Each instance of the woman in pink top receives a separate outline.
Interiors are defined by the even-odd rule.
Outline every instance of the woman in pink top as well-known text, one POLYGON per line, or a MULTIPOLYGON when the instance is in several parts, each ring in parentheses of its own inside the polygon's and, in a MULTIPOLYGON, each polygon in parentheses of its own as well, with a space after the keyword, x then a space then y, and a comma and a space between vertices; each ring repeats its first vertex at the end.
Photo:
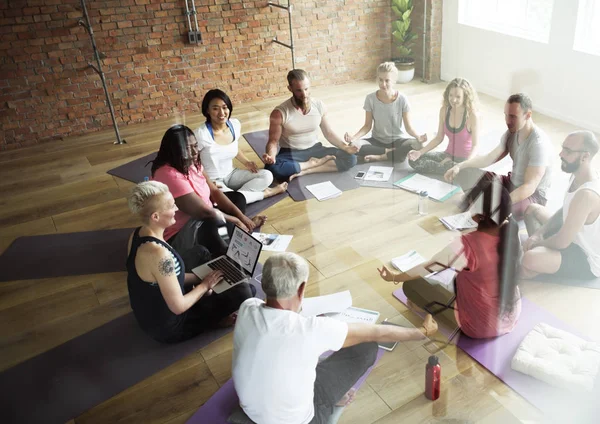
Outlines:
POLYGON ((446 87, 443 97, 443 104, 439 113, 438 131, 434 139, 419 150, 413 150, 408 153, 409 163, 417 172, 425 174, 443 174, 455 164, 466 160, 475 154, 478 140, 478 118, 476 110, 477 104, 477 93, 470 83, 465 79, 455 77, 446 87), (432 152, 447 136, 449 140, 449 144, 444 152, 432 152))
POLYGON ((178 209, 175 215, 175 223, 165 230, 164 238, 181 255, 198 245, 204 245, 214 257, 224 254, 228 247, 219 234, 219 227, 226 225, 230 236, 235 224, 250 233, 256 226, 264 223, 267 217, 259 216, 251 219, 244 215, 246 204, 244 196, 237 192, 222 193, 205 174, 200 159, 196 139, 192 130, 183 125, 177 125, 170 128, 163 137, 160 148, 151 170, 153 179, 166 184, 174 198, 178 209))
MULTIPOLYGON (((436 319, 449 325, 459 326, 462 332, 471 338, 488 338, 508 333, 515 327, 521 310, 520 292, 517 286, 517 270, 520 247, 518 236, 518 226, 511 214, 510 194, 499 183, 486 179, 476 189, 471 206, 479 212, 474 214, 473 218, 478 224, 477 230, 463 235, 438 254, 427 267, 438 266, 454 268, 457 272, 453 287, 449 290, 438 284, 432 284, 422 277, 403 283, 403 290, 409 301, 409 307, 416 309, 422 308, 433 302, 443 305, 450 304, 455 293, 454 311, 450 308, 443 311, 436 319), (500 198, 499 206, 493 205, 494 199, 500 198), (493 195, 496 189, 500 196, 493 195)), ((401 281, 402 277, 392 273, 384 266, 380 271, 381 277, 388 281, 401 281)), ((433 309, 440 309, 434 305, 433 309)))

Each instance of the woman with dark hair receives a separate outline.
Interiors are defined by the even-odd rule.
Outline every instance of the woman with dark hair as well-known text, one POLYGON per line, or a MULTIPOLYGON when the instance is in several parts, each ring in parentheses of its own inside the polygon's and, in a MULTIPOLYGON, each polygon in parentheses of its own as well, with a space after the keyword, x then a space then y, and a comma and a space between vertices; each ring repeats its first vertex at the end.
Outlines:
POLYGON ((177 125, 168 129, 164 135, 156 158, 153 162, 151 171, 153 179, 167 185, 174 198, 178 210, 175 216, 176 222, 165 230, 164 238, 178 253, 183 253, 197 245, 204 245, 214 257, 224 254, 228 247, 219 234, 219 227, 226 224, 230 237, 235 224, 248 232, 265 223, 266 217, 260 216, 250 219, 244 215, 246 201, 242 194, 234 192, 222 193, 206 175, 199 159, 196 137, 190 128, 183 125, 177 125))
MULTIPOLYGON (((424 308, 429 305, 448 306, 440 317, 444 321, 449 321, 459 327, 463 333, 472 338, 487 338, 509 333, 515 327, 521 311, 520 293, 517 284, 517 268, 519 263, 520 247, 518 235, 518 225, 512 217, 510 195, 499 183, 489 176, 482 180, 469 196, 468 205, 474 213, 473 219, 478 223, 477 230, 461 236, 434 257, 433 261, 424 268, 432 269, 435 265, 452 269, 457 271, 454 283, 450 290, 437 284, 431 284, 425 277, 403 282, 403 290, 409 301, 409 307, 416 309, 424 308), (452 299, 455 295, 456 299, 452 306, 452 299)), ((382 278, 387 281, 400 282, 402 277, 390 272, 384 265, 379 271, 382 278)))
POLYGON ((207 120, 195 132, 200 153, 200 157, 206 173, 223 192, 236 191, 243 194, 248 204, 259 201, 283 192, 287 189, 287 183, 283 183, 271 188, 269 187, 273 181, 273 176, 270 171, 258 168, 255 162, 248 159, 240 149, 238 141, 241 134, 241 125, 238 119, 230 119, 233 108, 231 100, 226 93, 218 89, 214 89, 207 92, 202 101, 202 112, 207 120), (234 157, 248 169, 238 169, 233 166, 234 157))

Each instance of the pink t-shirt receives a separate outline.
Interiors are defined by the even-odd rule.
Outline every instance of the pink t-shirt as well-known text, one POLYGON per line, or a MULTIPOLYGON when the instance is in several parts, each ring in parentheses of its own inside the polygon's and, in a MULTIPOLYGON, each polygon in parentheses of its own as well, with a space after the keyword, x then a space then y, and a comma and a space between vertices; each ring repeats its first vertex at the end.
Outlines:
POLYGON ((467 267, 458 273, 456 278, 456 300, 457 318, 462 331, 467 335, 473 338, 485 338, 494 337, 508 333, 515 327, 521 310, 520 294, 517 287, 517 300, 511 313, 499 317, 499 289, 498 266, 499 258, 497 248, 499 237, 480 231, 476 231, 462 236, 462 241, 467 262, 467 267))
MULTIPOLYGON (((210 200, 210 189, 204 176, 202 165, 198 167, 194 166, 190 167, 188 176, 181 173, 176 169, 168 165, 165 165, 156 170, 153 179, 167 185, 171 193, 175 199, 193 192, 195 192, 211 209, 213 206, 210 200)), ((187 223, 191 217, 179 209, 175 214, 176 223, 165 230, 164 235, 165 240, 168 240, 179 232, 183 226, 187 223)))

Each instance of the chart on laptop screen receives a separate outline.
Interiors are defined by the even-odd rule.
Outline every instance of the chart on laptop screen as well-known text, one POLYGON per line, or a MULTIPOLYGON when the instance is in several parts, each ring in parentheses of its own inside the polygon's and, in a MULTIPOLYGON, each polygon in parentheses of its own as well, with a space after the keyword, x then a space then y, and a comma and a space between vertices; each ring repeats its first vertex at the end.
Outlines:
POLYGON ((236 262, 246 271, 251 274, 258 259, 261 248, 261 243, 248 234, 236 227, 233 232, 227 253, 228 257, 236 262))

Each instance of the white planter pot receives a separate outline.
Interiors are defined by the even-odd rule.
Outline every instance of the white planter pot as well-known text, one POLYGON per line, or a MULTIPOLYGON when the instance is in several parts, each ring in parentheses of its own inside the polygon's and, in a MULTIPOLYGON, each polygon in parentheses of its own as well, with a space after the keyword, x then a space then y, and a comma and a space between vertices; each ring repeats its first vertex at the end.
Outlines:
POLYGON ((413 66, 411 69, 405 70, 399 70, 398 73, 397 83, 406 83, 411 82, 414 77, 415 69, 413 66))

